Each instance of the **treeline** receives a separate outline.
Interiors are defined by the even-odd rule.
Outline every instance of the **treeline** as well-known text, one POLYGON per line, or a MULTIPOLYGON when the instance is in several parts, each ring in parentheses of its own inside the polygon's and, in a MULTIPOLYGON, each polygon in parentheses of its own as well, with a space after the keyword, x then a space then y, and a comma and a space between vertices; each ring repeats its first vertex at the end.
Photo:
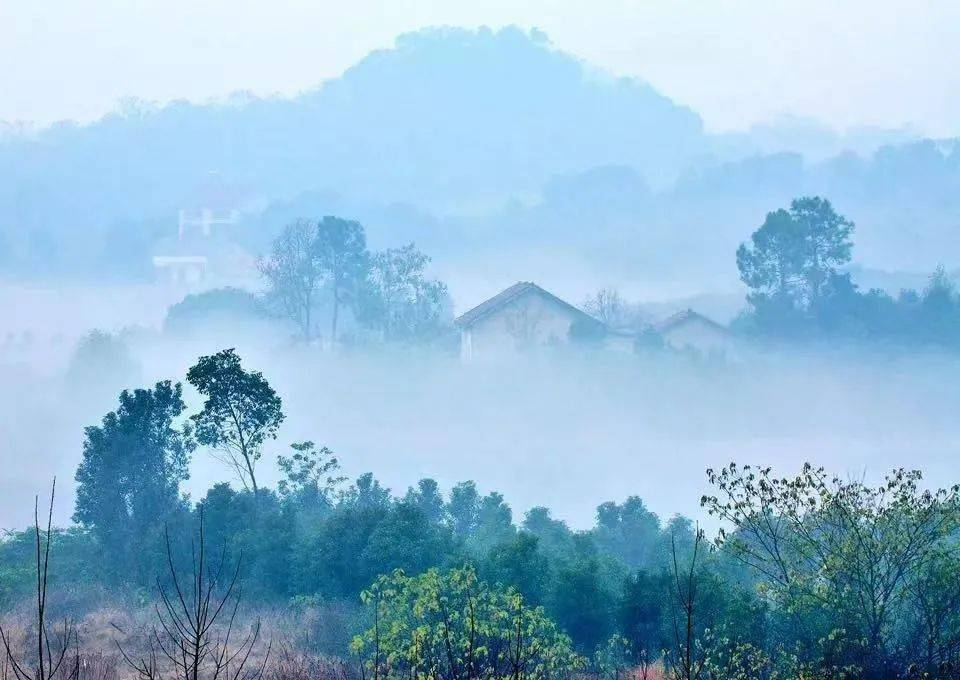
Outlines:
MULTIPOLYGON (((246 606, 293 611, 300 629, 297 644, 315 653, 359 656, 360 667, 377 677, 408 677, 430 667, 438 677, 551 677, 588 668, 615 677, 628 668, 649 675, 664 669, 677 678, 957 677, 960 659, 960 570, 960 488, 926 491, 918 473, 896 470, 878 487, 836 478, 808 465, 796 477, 778 478, 768 469, 732 466, 707 473, 715 492, 700 503, 723 527, 713 541, 682 516, 663 522, 636 497, 600 505, 592 529, 577 532, 539 506, 516 518, 501 493, 481 493, 473 482, 462 482, 445 493, 429 478, 395 495, 368 473, 348 484, 332 451, 301 441, 276 458, 283 478, 273 489, 258 481, 258 467, 284 421, 282 401, 262 374, 245 368, 233 350, 202 357, 188 372, 187 381, 204 396, 203 408, 188 416, 180 385, 169 381, 121 395, 118 407, 85 432, 73 527, 56 532, 50 588, 66 592, 74 613, 100 608, 108 598, 135 607, 154 599, 158 576, 190 564, 190 539, 202 523, 205 543, 240 565, 246 606), (238 488, 220 481, 194 503, 179 490, 200 448, 224 462, 238 488), (460 652, 471 659, 467 676, 460 652), (451 656, 444 639, 460 651, 451 656)), ((10 534, 0 545, 0 603, 5 611, 31 596, 38 582, 32 566, 40 540, 33 530, 10 534)))
POLYGON ((373 331, 382 339, 405 339, 436 334, 451 321, 452 307, 445 284, 425 277, 424 270, 430 259, 412 245, 371 253, 367 249, 364 229, 358 222, 328 216, 315 223, 300 220, 287 225, 274 242, 270 254, 260 262, 260 270, 267 284, 266 303, 295 324, 303 341, 310 342, 319 334, 332 344, 339 341, 343 314, 349 311, 356 327, 373 331), (316 316, 321 292, 326 292, 328 313, 325 332, 316 316))
POLYGON ((960 349, 960 296, 942 265, 932 273, 924 291, 904 289, 895 297, 880 289, 861 290, 842 268, 851 261, 853 248, 854 223, 836 212, 828 200, 818 197, 804 197, 793 200, 788 208, 769 213, 761 227, 752 234, 749 244, 742 244, 737 252, 737 264, 741 279, 750 289, 747 299, 749 307, 741 316, 735 328, 745 333, 782 341, 803 342, 840 339, 854 341, 960 349))
POLYGON ((261 295, 234 288, 214 289, 190 295, 169 309, 163 328, 176 334, 211 333, 220 324, 249 330, 259 322, 267 321, 284 323, 297 341, 308 343, 359 345, 384 342, 413 342, 431 344, 452 340, 453 306, 445 283, 428 277, 425 271, 431 259, 412 244, 376 251, 368 250, 365 229, 359 222, 330 216, 314 221, 299 219, 287 224, 258 264, 265 290, 261 295))

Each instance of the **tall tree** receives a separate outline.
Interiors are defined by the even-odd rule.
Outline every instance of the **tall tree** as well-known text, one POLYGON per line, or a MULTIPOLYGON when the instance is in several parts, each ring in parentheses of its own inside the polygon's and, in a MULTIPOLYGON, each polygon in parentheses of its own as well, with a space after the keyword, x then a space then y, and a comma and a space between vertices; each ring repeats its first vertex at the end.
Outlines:
POLYGON ((752 291, 748 299, 756 308, 770 302, 796 308, 805 308, 819 300, 831 278, 837 274, 838 268, 851 259, 853 223, 836 213, 828 200, 818 197, 803 197, 792 201, 789 210, 779 210, 768 214, 763 225, 751 236, 751 245, 741 244, 737 252, 737 263, 741 279, 752 291))
POLYGON ((324 282, 324 277, 316 257, 316 228, 304 219, 288 224, 273 243, 270 257, 260 260, 259 267, 268 284, 267 298, 277 307, 296 325, 303 340, 309 342, 313 333, 313 316, 317 295, 324 282))
POLYGON ((855 225, 843 216, 836 213, 829 200, 818 197, 802 197, 792 201, 790 211, 792 219, 798 224, 803 240, 803 274, 808 301, 812 303, 820 298, 827 283, 837 272, 837 268, 849 262, 851 258, 852 248, 851 236, 855 225))
POLYGON ((801 254, 800 235, 789 212, 782 209, 768 214, 763 225, 751 235, 751 245, 741 244, 737 252, 737 264, 741 280, 752 290, 748 299, 755 307, 767 300, 793 301, 801 278, 801 254))
POLYGON ((465 541, 476 531, 480 500, 480 497, 475 482, 471 481, 457 483, 450 492, 449 500, 446 506, 446 510, 453 533, 460 541, 465 541))
POLYGON ((276 438, 278 429, 284 418, 281 399, 259 371, 245 371, 235 350, 230 348, 209 356, 204 356, 188 371, 187 379, 206 399, 202 411, 190 417, 196 426, 197 442, 211 447, 220 454, 220 459, 234 469, 242 483, 258 495, 255 467, 262 454, 262 446, 267 440, 276 438))
POLYGON ((331 292, 332 308, 330 334, 330 343, 336 343, 339 316, 341 304, 348 303, 354 299, 366 277, 369 261, 364 230, 360 223, 326 215, 317 225, 314 252, 316 264, 331 292))
POLYGON ((366 322, 379 330, 385 339, 408 339, 434 332, 442 326, 444 313, 449 309, 449 297, 445 283, 426 278, 425 271, 430 259, 411 243, 403 247, 379 252, 372 257, 366 296, 362 312, 366 322))
POLYGON ((179 483, 188 478, 188 457, 194 446, 187 426, 176 427, 175 422, 185 409, 180 385, 163 380, 150 389, 125 390, 120 395, 118 408, 104 416, 100 425, 86 428, 81 463, 76 473, 77 489, 74 520, 91 528, 105 550, 113 555, 114 565, 122 564, 123 556, 144 552, 136 548, 157 537, 156 531, 165 518, 180 507, 179 483))

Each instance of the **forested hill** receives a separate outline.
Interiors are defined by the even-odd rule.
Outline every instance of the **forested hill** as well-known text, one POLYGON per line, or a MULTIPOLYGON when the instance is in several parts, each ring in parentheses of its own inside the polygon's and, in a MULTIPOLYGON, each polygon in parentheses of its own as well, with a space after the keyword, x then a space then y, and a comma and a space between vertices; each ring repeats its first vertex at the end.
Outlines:
POLYGON ((610 163, 630 164, 654 179, 675 176, 702 144, 702 124, 697 114, 670 101, 642 82, 595 73, 578 60, 553 48, 543 35, 509 28, 498 31, 442 28, 400 36, 392 49, 373 52, 341 76, 293 99, 235 96, 231 101, 199 105, 179 101, 161 108, 128 103, 122 110, 88 126, 60 125, 28 138, 7 135, 0 145, 0 234, 7 233, 7 251, 54 246, 63 232, 98 227, 124 219, 142 220, 171 214, 212 170, 253 189, 268 201, 317 189, 378 201, 403 201, 440 211, 449 206, 487 207, 501 204, 507 197, 537 192, 552 175, 610 163))
POLYGON ((59 125, 30 136, 0 135, 0 277, 150 279, 156 245, 176 232, 176 214, 215 173, 245 201, 244 230, 233 234, 251 255, 258 255, 289 219, 333 214, 362 221, 378 248, 414 240, 457 272, 510 282, 522 278, 556 279, 559 266, 566 281, 577 271, 586 288, 607 283, 632 284, 640 273, 656 289, 730 288, 737 284, 732 255, 740 242, 762 223, 765 212, 800 195, 826 195, 857 224, 859 263, 868 268, 929 272, 939 261, 953 269, 952 248, 960 213, 960 147, 955 140, 919 140, 900 130, 860 135, 787 126, 732 135, 708 135, 699 116, 637 79, 613 78, 556 49, 537 31, 439 28, 401 36, 392 48, 372 53, 339 77, 291 99, 237 95, 225 102, 202 104, 178 102, 161 107, 131 104, 91 125, 59 125), (549 250, 549 265, 536 270, 530 262, 549 250))

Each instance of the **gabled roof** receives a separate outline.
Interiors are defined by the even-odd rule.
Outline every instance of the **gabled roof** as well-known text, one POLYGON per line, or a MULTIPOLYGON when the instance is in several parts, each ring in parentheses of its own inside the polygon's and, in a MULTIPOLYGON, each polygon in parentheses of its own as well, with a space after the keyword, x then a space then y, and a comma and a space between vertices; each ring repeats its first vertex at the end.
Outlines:
POLYGON ((529 293, 535 293, 577 314, 592 320, 590 316, 581 310, 531 282, 518 282, 466 312, 455 320, 456 325, 465 328, 471 326, 489 315, 507 306, 511 303, 529 293))
POLYGON ((676 313, 665 319, 653 325, 653 329, 657 332, 662 334, 671 330, 681 325, 694 321, 699 321, 723 333, 729 333, 729 329, 722 325, 688 308, 676 313))

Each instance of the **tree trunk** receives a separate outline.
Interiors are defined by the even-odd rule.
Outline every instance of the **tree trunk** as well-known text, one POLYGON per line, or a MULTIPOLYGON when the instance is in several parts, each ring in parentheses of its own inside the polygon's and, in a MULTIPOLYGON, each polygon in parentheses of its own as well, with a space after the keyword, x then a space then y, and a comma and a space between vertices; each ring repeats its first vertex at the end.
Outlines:
POLYGON ((245 452, 244 457, 248 472, 250 476, 252 486, 255 499, 258 498, 258 487, 254 472, 254 469, 251 461, 248 455, 245 452))
POLYGON ((336 345, 339 307, 339 284, 335 281, 333 289, 333 305, 331 325, 331 346, 336 345))
POLYGON ((309 344, 311 337, 311 312, 312 302, 309 297, 308 297, 304 312, 304 322, 303 333, 304 341, 309 344))

